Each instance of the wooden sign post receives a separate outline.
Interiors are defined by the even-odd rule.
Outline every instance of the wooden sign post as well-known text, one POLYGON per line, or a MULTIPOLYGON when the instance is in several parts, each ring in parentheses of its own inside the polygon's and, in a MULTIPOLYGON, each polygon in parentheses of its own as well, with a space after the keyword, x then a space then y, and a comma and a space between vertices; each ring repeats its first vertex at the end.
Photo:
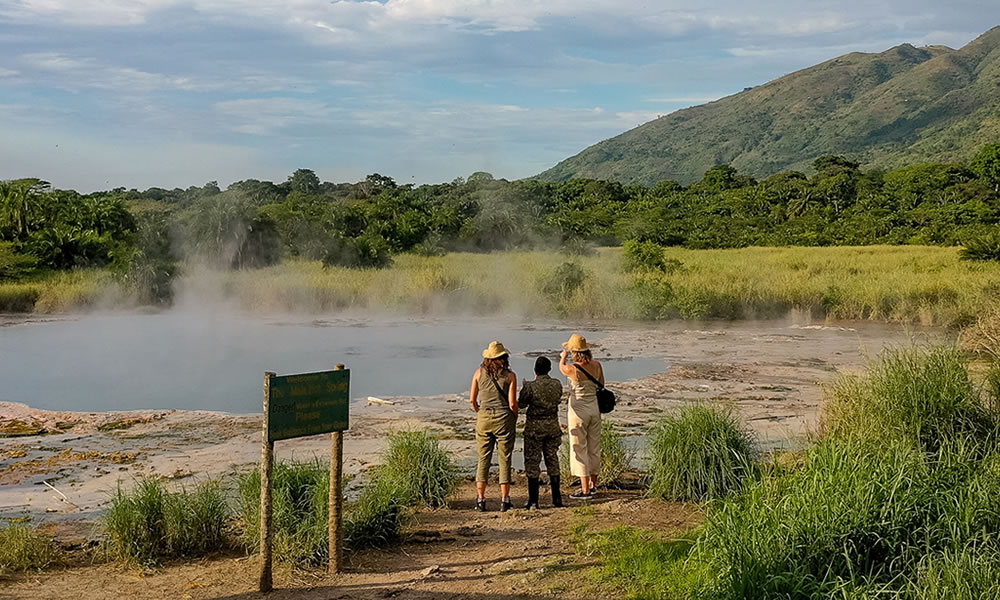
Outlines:
POLYGON ((340 571, 342 560, 342 500, 343 432, 349 428, 350 372, 338 363, 333 371, 281 376, 267 371, 264 382, 261 475, 261 501, 260 524, 261 565, 259 584, 260 592, 269 592, 273 588, 272 565, 273 561, 272 498, 273 452, 275 441, 324 433, 332 433, 329 502, 329 571, 334 574, 340 571))

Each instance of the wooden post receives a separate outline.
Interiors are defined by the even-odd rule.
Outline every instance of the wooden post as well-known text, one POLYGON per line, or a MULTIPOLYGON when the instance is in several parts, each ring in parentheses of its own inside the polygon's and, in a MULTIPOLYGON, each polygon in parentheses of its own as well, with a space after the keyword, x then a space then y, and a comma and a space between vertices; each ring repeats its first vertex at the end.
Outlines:
MULTIPOLYGON (((336 431, 331 434, 331 449, 328 534, 329 538, 328 553, 329 551, 328 573, 333 574, 341 572, 343 559, 342 508, 343 504, 342 483, 343 453, 343 431, 336 431)), ((340 371, 346 367, 342 364, 336 364, 334 370, 340 371)))
POLYGON ((275 373, 265 372, 263 389, 263 416, 261 470, 260 540, 261 566, 259 582, 259 591, 263 593, 269 592, 273 589, 272 568, 273 555, 272 548, 272 490, 273 452, 274 444, 269 439, 269 419, 270 383, 275 373))

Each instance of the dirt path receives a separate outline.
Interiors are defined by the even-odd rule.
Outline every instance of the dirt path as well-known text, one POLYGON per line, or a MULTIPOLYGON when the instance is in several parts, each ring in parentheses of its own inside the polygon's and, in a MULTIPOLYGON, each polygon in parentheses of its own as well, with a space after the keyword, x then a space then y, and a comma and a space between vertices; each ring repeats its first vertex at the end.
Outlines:
MULTIPOLYGON (((473 484, 464 484, 449 509, 419 512, 415 523, 408 528, 406 542, 389 549, 348 555, 348 572, 334 577, 321 572, 277 568, 274 591, 267 599, 288 600, 413 598, 423 600, 554 599, 586 599, 618 596, 615 590, 602 588, 586 574, 596 561, 573 551, 569 533, 572 525, 584 518, 594 531, 621 525, 634 525, 670 532, 686 531, 700 520, 700 512, 694 507, 645 499, 636 491, 605 491, 588 512, 572 508, 581 504, 570 502, 569 508, 551 509, 543 496, 542 510, 498 513, 495 499, 488 513, 473 512, 473 484)), ((116 565, 82 566, 17 577, 0 586, 0 598, 26 600, 81 598, 92 600, 128 598, 145 599, 165 598, 231 600, 265 597, 256 592, 257 562, 251 557, 227 557, 182 563, 145 574, 116 565)), ((517 485, 512 499, 523 504, 524 485, 517 485)))

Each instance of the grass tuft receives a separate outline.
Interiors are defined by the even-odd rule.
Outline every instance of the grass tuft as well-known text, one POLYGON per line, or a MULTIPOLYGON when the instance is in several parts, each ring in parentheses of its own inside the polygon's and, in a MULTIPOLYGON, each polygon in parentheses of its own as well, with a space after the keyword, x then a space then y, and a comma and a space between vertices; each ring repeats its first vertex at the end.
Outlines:
POLYGON ((441 447, 438 439, 426 430, 393 432, 389 435, 387 448, 383 455, 376 478, 398 482, 398 488, 406 494, 407 504, 422 504, 432 508, 446 506, 448 497, 454 493, 459 481, 458 471, 448 452, 441 447))
POLYGON ((697 501, 721 498, 739 487, 751 470, 757 454, 751 435, 731 412, 720 408, 696 405, 683 408, 677 415, 663 417, 648 433, 648 454, 647 463, 650 495, 668 500, 697 501))
POLYGON ((23 525, 13 525, 0 529, 0 576, 5 576, 12 573, 39 570, 46 568, 59 560, 61 556, 61 550, 53 538, 42 533, 38 529, 23 525))
POLYGON ((110 507, 101 520, 107 537, 104 547, 111 558, 131 564, 146 566, 158 564, 163 558, 200 556, 224 549, 227 544, 223 529, 229 516, 229 509, 220 483, 216 481, 204 482, 191 491, 170 492, 161 480, 149 478, 139 480, 130 491, 119 486, 112 497, 110 507))

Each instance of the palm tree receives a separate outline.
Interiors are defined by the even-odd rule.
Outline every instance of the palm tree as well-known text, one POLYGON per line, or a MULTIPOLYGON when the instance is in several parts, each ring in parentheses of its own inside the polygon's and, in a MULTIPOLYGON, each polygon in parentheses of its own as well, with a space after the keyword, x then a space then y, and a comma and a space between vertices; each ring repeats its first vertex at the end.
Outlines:
POLYGON ((0 182, 0 220, 6 228, 14 229, 15 237, 22 240, 28 237, 33 219, 40 209, 42 196, 49 188, 48 182, 33 178, 23 179, 0 182))

